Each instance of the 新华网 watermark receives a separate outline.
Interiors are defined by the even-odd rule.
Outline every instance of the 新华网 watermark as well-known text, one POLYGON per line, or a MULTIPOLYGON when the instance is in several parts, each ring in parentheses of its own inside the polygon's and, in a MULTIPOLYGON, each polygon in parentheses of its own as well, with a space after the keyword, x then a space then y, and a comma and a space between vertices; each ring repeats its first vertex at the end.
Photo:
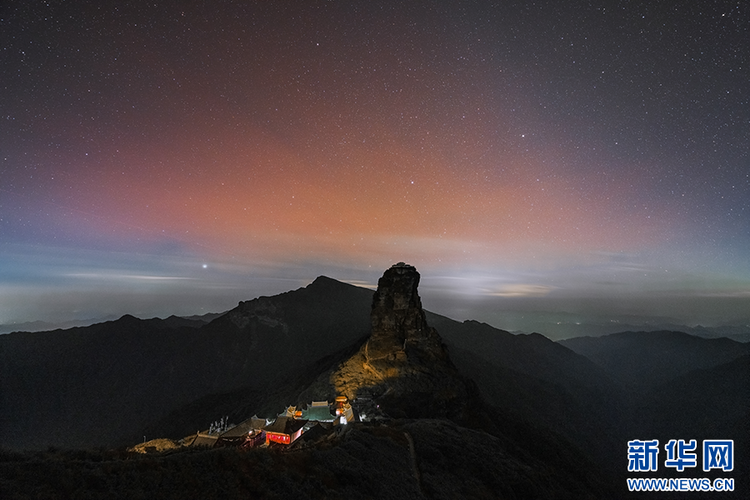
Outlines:
MULTIPOLYGON (((734 468, 734 441, 729 439, 717 439, 703 440, 700 448, 696 440, 671 439, 662 447, 665 454, 663 466, 681 473, 687 469, 698 468, 698 455, 700 451, 702 470, 706 472, 717 470, 730 473, 734 468)), ((629 491, 734 491, 734 478, 627 478, 629 491)), ((659 470, 659 455, 661 450, 658 439, 638 440, 628 441, 628 472, 653 472, 659 470)))

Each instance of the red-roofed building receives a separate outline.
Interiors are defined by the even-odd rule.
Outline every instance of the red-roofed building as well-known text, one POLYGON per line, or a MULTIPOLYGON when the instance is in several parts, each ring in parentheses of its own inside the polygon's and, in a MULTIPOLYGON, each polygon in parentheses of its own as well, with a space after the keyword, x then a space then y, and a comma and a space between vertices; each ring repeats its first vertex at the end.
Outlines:
POLYGON ((289 445, 302 435, 304 425, 307 423, 307 420, 300 420, 285 416, 279 416, 274 423, 265 427, 266 439, 266 443, 274 442, 285 445, 289 445))

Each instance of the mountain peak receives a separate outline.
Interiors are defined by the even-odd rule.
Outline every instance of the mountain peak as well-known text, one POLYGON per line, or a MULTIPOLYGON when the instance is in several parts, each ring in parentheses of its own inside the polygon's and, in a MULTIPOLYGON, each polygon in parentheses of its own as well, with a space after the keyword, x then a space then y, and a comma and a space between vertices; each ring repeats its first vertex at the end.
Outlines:
POLYGON ((117 323, 130 324, 143 321, 141 319, 134 316, 130 314, 125 314, 113 322, 117 323))
POLYGON ((316 286, 327 285, 335 283, 339 283, 339 281, 324 275, 320 275, 308 286, 316 286))
POLYGON ((424 411, 428 409, 435 414, 445 413, 448 406, 455 406, 466 398, 465 387, 449 357, 441 338, 435 329, 428 325, 418 292, 418 287, 420 276, 415 267, 404 263, 398 263, 385 271, 378 283, 378 288, 373 297, 371 313, 372 333, 359 352, 346 361, 331 375, 330 380, 337 392, 353 399, 363 395, 368 395, 380 400, 381 405, 389 406, 404 414, 415 416, 414 411, 424 411))
POLYGON ((312 291, 322 292, 346 289, 353 286, 347 283, 346 283, 323 275, 319 276, 311 283, 304 289, 312 291))

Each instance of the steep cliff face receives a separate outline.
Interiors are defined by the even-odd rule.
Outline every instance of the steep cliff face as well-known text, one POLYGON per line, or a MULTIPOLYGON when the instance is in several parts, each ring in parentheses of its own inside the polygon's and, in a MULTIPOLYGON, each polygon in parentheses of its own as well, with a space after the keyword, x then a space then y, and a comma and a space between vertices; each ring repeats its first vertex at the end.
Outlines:
POLYGON ((398 360, 403 361, 408 358, 407 351, 413 356, 429 354, 433 358, 447 360, 447 355, 441 339, 435 330, 428 326, 417 289, 419 284, 420 276, 415 267, 400 262, 387 270, 378 282, 378 289, 374 296, 371 315, 372 331, 367 347, 368 360, 372 362, 383 360, 398 360))
POLYGON ((413 417, 429 415, 447 415, 461 412, 466 401, 466 389, 449 357, 441 338, 427 323, 418 292, 420 276, 415 267, 399 262, 387 270, 378 282, 378 290, 374 296, 371 314, 372 331, 369 339, 355 355, 345 362, 331 375, 330 380, 337 393, 353 398, 368 396, 377 400, 385 407, 395 413, 413 417))

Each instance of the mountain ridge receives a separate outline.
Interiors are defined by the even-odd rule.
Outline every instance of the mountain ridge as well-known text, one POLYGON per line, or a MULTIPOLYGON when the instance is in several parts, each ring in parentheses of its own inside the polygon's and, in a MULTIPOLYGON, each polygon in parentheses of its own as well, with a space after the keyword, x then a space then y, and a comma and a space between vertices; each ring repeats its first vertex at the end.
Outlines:
MULTIPOLYGON (((144 435, 180 438, 227 414, 240 421, 260 409, 279 412, 286 404, 308 404, 342 362, 361 350, 373 328, 371 314, 375 292, 322 276, 305 287, 272 296, 246 301, 198 329, 175 318, 142 320, 129 315, 98 325, 44 333, 17 333, 0 336, 0 447, 15 449, 29 448, 118 446, 142 441, 144 435)), ((624 444, 668 416, 682 400, 662 405, 656 395, 639 399, 646 407, 638 407, 635 389, 601 364, 539 334, 515 335, 477 321, 458 321, 424 310, 424 324, 439 331, 442 347, 465 384, 469 405, 457 405, 474 411, 436 413, 496 436, 506 445, 536 457, 559 471, 568 466, 543 451, 568 446, 572 455, 560 455, 574 461, 575 450, 585 450, 581 456, 612 477, 621 476, 624 444), (524 436, 537 436, 526 443, 524 436)), ((746 402, 732 397, 731 388, 741 387, 732 377, 744 376, 743 367, 731 364, 723 373, 720 364, 706 372, 718 381, 725 373, 724 390, 711 399, 714 413, 733 416, 722 428, 729 434, 738 427, 736 415, 744 415, 746 402), (723 409, 736 403, 737 410, 723 409)), ((711 389, 695 383, 702 373, 690 369, 678 379, 664 379, 661 391, 696 387, 695 399, 711 389)), ((382 351, 396 363, 400 350, 418 360, 423 355, 407 350, 400 336, 394 351, 382 351)), ((425 415, 414 413, 401 401, 394 402, 394 415, 408 419, 425 415)), ((672 349, 667 355, 684 364, 683 351, 672 349)), ((695 342, 681 335, 667 337, 675 344, 695 342)), ((692 429, 688 422, 680 421, 672 432, 692 429)), ((428 400, 416 400, 427 409, 437 408, 428 400)))
POLYGON ((726 338, 704 338, 682 332, 668 331, 631 331, 597 337, 579 337, 556 342, 590 359, 618 381, 637 390, 649 389, 696 369, 709 368, 728 362, 743 354, 750 353, 750 344, 739 342, 726 338))

